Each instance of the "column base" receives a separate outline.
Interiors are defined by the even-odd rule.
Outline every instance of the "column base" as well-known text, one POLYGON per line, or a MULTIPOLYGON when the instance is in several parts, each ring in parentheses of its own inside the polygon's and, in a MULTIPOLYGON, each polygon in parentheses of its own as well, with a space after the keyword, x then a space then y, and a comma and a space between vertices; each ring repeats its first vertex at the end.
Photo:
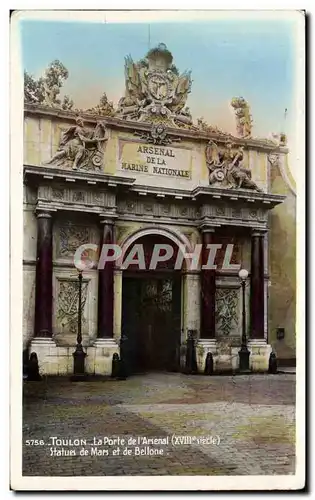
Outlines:
POLYGON ((113 354, 118 353, 119 355, 119 345, 117 341, 113 338, 97 338, 94 342, 92 346, 88 348, 88 355, 93 358, 94 369, 93 371, 95 375, 105 375, 110 376, 112 373, 112 362, 113 354))
POLYGON ((239 348, 232 345, 226 345, 224 342, 224 347, 221 346, 220 338, 215 338, 213 339, 199 339, 197 347, 197 356, 198 370, 200 373, 204 373, 205 369, 207 352, 211 352, 213 356, 213 369, 214 373, 222 373, 237 372, 239 365, 239 358, 238 354, 239 348))
MULTIPOLYGON (((196 347, 198 372, 203 375, 205 368, 207 352, 211 352, 213 356, 213 367, 214 373, 232 372, 236 373, 240 368, 239 352, 242 345, 236 346, 234 344, 228 345, 228 342, 222 349, 218 339, 199 339, 196 347)), ((265 339, 250 339, 247 344, 248 349, 250 353, 249 360, 249 370, 246 370, 246 373, 253 372, 267 372, 269 364, 269 357, 273 347, 267 343, 265 339)))
POLYGON ((97 337, 93 342, 93 346, 98 347, 105 347, 111 344, 119 345, 114 337, 97 337))
POLYGON ((254 372, 264 372, 268 371, 270 353, 272 352, 272 348, 270 344, 267 344, 266 339, 250 339, 247 344, 250 352, 250 359, 249 357, 250 369, 254 372))
MULTIPOLYGON (((74 361, 73 354, 76 349, 76 344, 60 346, 56 345, 55 341, 50 338, 41 338, 37 337, 32 339, 31 344, 29 349, 29 353, 36 352, 38 358, 40 375, 59 375, 61 376, 74 374, 74 361)), ((101 375, 110 376, 112 372, 112 358, 114 353, 119 353, 119 344, 112 338, 97 338, 94 342, 92 346, 84 346, 83 348, 86 354, 85 359, 85 374, 92 375, 101 375)))
POLYGON ((44 337, 34 337, 31 342, 29 349, 29 354, 33 352, 37 354, 39 366, 39 371, 41 375, 58 375, 59 371, 58 366, 58 352, 56 344, 52 338, 44 337))

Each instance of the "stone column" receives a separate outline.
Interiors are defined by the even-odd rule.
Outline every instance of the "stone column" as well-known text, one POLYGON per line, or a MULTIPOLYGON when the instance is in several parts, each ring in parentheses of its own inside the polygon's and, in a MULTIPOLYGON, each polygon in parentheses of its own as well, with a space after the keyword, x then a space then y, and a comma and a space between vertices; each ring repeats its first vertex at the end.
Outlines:
POLYGON ((115 269, 114 274, 114 332, 113 330, 114 337, 117 342, 121 339, 121 332, 122 310, 122 282, 123 272, 119 269, 115 269))
POLYGON ((52 303, 53 299, 52 280, 52 218, 51 214, 44 212, 39 212, 37 215, 37 249, 36 272, 35 312, 35 337, 40 338, 52 338, 52 303))
POLYGON ((183 319, 184 337, 185 341, 187 334, 187 330, 196 330, 199 338, 200 334, 200 273, 196 271, 187 272, 183 275, 184 299, 184 315, 183 319))
POLYGON ((251 246, 251 264, 250 287, 250 335, 251 339, 264 339, 264 302, 265 304, 264 295, 264 232, 253 231, 252 235, 251 246))
MULTIPOLYGON (((216 275, 215 270, 203 269, 201 271, 201 339, 215 339, 215 303, 216 281, 216 275)), ((213 243, 214 229, 212 228, 204 228, 202 231, 202 265, 206 265, 208 260, 209 250, 206 245, 213 243)))
MULTIPOLYGON (((113 321, 114 299, 114 261, 110 262, 106 262, 104 268, 99 270, 98 301, 98 338, 113 338, 113 321)), ((104 219, 102 222, 103 226, 101 244, 113 244, 113 223, 104 219)))

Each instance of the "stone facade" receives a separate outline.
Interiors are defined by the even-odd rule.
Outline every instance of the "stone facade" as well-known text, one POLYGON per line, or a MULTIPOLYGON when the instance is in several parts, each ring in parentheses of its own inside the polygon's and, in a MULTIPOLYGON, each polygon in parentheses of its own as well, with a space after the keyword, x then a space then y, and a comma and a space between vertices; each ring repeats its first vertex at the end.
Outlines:
MULTIPOLYGON (((120 245, 131 245, 144 235, 161 235, 176 245, 184 245, 187 250, 198 243, 231 242, 237 250, 236 263, 251 271, 246 290, 247 331, 252 370, 267 370, 269 354, 273 347, 280 358, 295 358, 295 194, 286 164, 288 151, 284 146, 246 135, 235 138, 217 131, 206 131, 196 128, 175 105, 174 94, 172 104, 165 102, 163 72, 156 75, 152 69, 151 99, 135 115, 124 97, 117 115, 106 116, 86 115, 36 104, 25 104, 24 180, 24 307, 23 338, 24 346, 37 352, 42 372, 54 374, 72 373, 78 309, 77 273, 73 263, 74 251, 84 243, 116 242, 120 245), (285 339, 277 340, 276 329, 285 327, 285 339), (163 105, 167 111, 167 121, 163 117, 163 105), (158 121, 152 120, 156 113, 160 116, 158 121)), ((181 281, 181 344, 185 345, 188 330, 196 330, 198 338, 198 369, 203 372, 207 351, 214 353, 214 369, 237 369, 241 332, 241 290, 237 269, 203 272, 200 263, 196 271, 191 272, 183 266, 181 281)), ((102 272, 94 267, 83 274, 82 309, 82 343, 87 353, 86 368, 88 373, 111 374, 112 353, 118 352, 121 333, 122 291, 124 272, 117 268, 102 272)))

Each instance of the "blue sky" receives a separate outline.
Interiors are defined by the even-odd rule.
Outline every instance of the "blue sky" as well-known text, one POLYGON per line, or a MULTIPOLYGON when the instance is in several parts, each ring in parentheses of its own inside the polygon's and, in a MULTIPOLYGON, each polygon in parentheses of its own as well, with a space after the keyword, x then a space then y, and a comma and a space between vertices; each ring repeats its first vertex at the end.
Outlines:
POLYGON ((229 103, 233 96, 244 96, 250 104, 254 122, 254 135, 266 136, 285 127, 288 136, 292 135, 295 121, 294 102, 296 98, 295 65, 296 54, 295 19, 278 16, 277 20, 251 19, 235 20, 227 19, 186 22, 123 23, 46 21, 25 19, 20 21, 23 69, 38 77, 52 60, 58 59, 69 69, 69 76, 63 91, 71 95, 79 107, 94 106, 104 90, 115 104, 124 92, 124 57, 130 53, 135 62, 143 57, 150 48, 163 41, 173 54, 174 62, 180 71, 191 69, 193 82, 192 91, 187 102, 195 119, 202 115, 210 123, 230 130, 235 126, 229 103), (284 109, 288 109, 286 125, 284 121, 284 109))

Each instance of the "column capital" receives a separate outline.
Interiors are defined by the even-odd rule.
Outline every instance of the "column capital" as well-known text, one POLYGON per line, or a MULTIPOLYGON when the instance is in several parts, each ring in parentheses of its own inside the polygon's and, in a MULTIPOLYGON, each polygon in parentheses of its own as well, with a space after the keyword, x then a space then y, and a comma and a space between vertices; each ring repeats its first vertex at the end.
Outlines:
POLYGON ((193 277, 201 278, 200 277, 201 271, 197 269, 195 270, 191 270, 185 271, 187 270, 182 271, 182 276, 193 277))
POLYGON ((203 224, 199 226, 199 230, 204 234, 205 233, 214 233, 215 231, 215 227, 213 226, 208 225, 204 224, 203 224))
POLYGON ((114 267, 114 275, 118 275, 118 276, 123 274, 123 270, 122 269, 118 267, 114 267))
POLYGON ((267 229, 252 229, 252 231, 251 236, 254 237, 264 237, 265 235, 268 231, 267 229))
POLYGON ((52 218, 52 213, 48 211, 36 211, 35 214, 37 218, 45 218, 49 219, 52 218))
POLYGON ((114 222, 117 218, 118 220, 118 215, 115 213, 116 207, 111 208, 109 206, 107 211, 104 211, 98 214, 99 216, 100 222, 103 223, 114 224, 114 222))
POLYGON ((104 218, 103 217, 100 221, 100 224, 104 225, 108 224, 106 225, 114 225, 114 219, 104 218))

